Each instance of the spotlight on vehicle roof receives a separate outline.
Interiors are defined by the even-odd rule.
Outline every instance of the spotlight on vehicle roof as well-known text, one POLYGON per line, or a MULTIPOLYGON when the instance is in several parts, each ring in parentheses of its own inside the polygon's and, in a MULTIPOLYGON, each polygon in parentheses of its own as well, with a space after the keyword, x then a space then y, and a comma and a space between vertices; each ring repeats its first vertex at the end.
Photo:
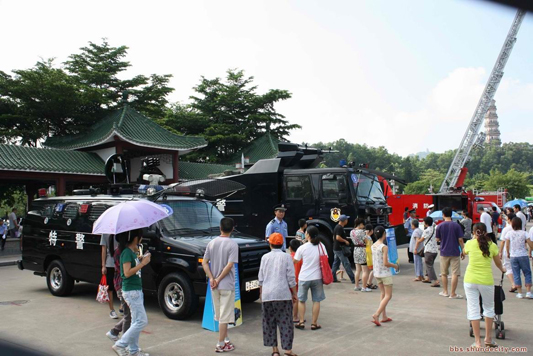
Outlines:
POLYGON ((201 198, 205 196, 205 191, 202 189, 197 189, 196 192, 196 196, 199 198, 201 198))

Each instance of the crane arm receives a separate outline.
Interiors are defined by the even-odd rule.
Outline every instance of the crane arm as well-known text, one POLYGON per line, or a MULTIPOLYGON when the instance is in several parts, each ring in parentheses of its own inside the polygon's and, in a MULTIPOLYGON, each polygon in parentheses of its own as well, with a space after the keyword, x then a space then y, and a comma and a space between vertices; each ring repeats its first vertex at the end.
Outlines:
POLYGON ((519 9, 515 17, 512 25, 506 38, 484 90, 475 110, 468 127, 440 189, 440 194, 457 188, 456 184, 462 169, 468 161, 471 151, 478 139, 478 133, 483 123, 483 119, 498 88, 504 73, 503 71, 516 41, 516 37, 525 14, 524 10, 519 9))

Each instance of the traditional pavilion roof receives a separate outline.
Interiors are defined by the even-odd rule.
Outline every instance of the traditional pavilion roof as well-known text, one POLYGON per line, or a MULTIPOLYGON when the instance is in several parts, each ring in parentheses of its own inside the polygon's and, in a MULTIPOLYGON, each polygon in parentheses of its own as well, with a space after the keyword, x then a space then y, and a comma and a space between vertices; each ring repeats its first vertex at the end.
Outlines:
POLYGON ((221 174, 229 170, 235 170, 235 166, 228 165, 216 164, 201 163, 180 161, 178 165, 179 169, 179 179, 184 180, 201 179, 208 178, 210 175, 221 174))
POLYGON ((95 125, 86 133, 73 136, 51 137, 45 141, 44 146, 52 148, 73 150, 92 147, 114 141, 114 136, 118 136, 122 140, 138 146, 168 150, 179 151, 183 154, 207 146, 207 142, 201 137, 178 135, 167 130, 162 127, 149 118, 143 115, 126 104, 122 109, 117 110, 111 113, 95 125))
POLYGON ((103 176, 105 163, 96 153, 76 151, 29 147, 5 144, 0 144, 0 170, 41 172, 50 173, 78 174, 103 176))
POLYGON ((254 141, 246 148, 241 152, 236 153, 223 163, 234 166, 236 162, 237 163, 241 163, 242 156, 244 153, 244 157, 249 158, 249 163, 254 163, 262 159, 266 159, 275 158, 278 154, 278 144, 280 141, 276 139, 267 131, 265 134, 258 138, 254 141))

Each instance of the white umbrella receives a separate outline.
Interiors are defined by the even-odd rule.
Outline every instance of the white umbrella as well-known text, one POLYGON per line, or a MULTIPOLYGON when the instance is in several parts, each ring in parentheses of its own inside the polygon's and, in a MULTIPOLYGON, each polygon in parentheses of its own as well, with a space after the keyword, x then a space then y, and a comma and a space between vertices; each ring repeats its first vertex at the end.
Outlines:
POLYGON ((106 210, 93 224, 93 234, 115 234, 136 229, 147 227, 169 216, 169 212, 164 208, 159 205, 147 200, 138 200, 134 201, 128 201, 120 203, 106 210))

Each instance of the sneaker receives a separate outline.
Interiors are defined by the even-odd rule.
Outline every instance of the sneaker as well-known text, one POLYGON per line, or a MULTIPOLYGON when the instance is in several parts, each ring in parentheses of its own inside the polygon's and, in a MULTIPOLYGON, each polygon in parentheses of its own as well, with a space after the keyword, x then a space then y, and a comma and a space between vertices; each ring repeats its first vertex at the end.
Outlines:
POLYGON ((109 315, 110 318, 113 319, 118 319, 118 315, 116 314, 115 310, 112 310, 109 315))
POLYGON ((118 336, 115 335, 110 332, 112 331, 108 331, 106 334, 107 337, 111 340, 115 342, 119 340, 118 336))
POLYGON ((523 294, 519 293, 515 296, 519 299, 523 299, 523 294))
POLYGON ((533 294, 531 292, 527 292, 526 294, 526 298, 531 299, 533 299, 533 294))
POLYGON ((149 354, 144 352, 143 352, 139 349, 140 350, 136 353, 135 354, 129 353, 129 356, 149 356, 149 354))
POLYGON ((356 287, 355 286, 354 291, 360 291, 363 289, 360 287, 356 287))
POLYGON ((226 343, 223 345, 222 346, 217 343, 215 350, 216 353, 220 353, 233 351, 235 349, 234 345, 230 343, 226 343))
POLYGON ((372 292, 372 289, 368 288, 363 288, 362 287, 361 292, 372 292))
POLYGON ((126 348, 120 347, 116 345, 113 345, 112 348, 118 356, 129 356, 130 354, 126 348))

